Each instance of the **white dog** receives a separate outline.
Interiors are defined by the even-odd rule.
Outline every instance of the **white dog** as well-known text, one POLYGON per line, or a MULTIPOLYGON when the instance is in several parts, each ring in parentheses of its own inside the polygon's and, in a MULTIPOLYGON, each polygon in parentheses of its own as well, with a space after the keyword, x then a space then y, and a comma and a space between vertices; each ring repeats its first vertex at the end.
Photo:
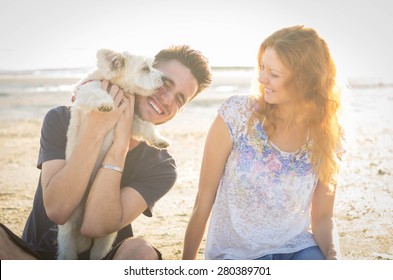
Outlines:
MULTIPOLYGON (((107 80, 123 89, 125 93, 129 92, 147 96, 153 94, 155 90, 162 86, 164 77, 162 73, 152 67, 152 59, 127 53, 118 53, 110 50, 102 49, 97 52, 97 68, 86 77, 77 83, 74 90, 75 104, 71 110, 71 117, 67 135, 66 160, 68 160, 78 140, 83 126, 82 115, 94 110, 105 111, 111 111, 114 105, 114 101, 108 93, 100 88, 99 80, 107 80)), ((63 225, 58 225, 58 259, 77 259, 77 255, 87 250, 91 247, 90 259, 100 259, 108 253, 116 236, 116 232, 98 239, 92 239, 81 235, 80 231, 83 217, 85 203, 88 192, 87 190, 84 198, 78 207, 67 222, 63 225)), ((165 148, 170 144, 159 133, 153 124, 145 121, 135 115, 133 120, 132 133, 133 138, 137 140, 144 140, 150 145, 160 148, 165 148)), ((104 140, 94 169, 90 178, 91 183, 102 163, 104 157, 113 141, 114 133, 113 129, 106 136, 104 140)))

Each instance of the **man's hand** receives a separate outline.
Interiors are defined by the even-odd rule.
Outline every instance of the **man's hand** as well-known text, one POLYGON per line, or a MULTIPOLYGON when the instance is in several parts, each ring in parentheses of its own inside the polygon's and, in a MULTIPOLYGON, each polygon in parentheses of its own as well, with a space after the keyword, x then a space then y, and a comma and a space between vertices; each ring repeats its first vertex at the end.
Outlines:
POLYGON ((128 147, 131 135, 133 118, 134 114, 134 107, 135 99, 134 95, 130 93, 126 93, 116 85, 110 84, 108 80, 104 80, 101 84, 101 88, 107 91, 109 95, 113 98, 114 102, 114 107, 113 111, 118 115, 118 119, 115 126, 115 135, 114 144, 120 147, 128 147))

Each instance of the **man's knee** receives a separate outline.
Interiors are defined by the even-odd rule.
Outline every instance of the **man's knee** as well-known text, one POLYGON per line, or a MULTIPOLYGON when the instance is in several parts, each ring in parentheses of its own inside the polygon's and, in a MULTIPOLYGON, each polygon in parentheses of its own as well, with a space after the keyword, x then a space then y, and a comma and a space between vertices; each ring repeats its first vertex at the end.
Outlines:
POLYGON ((158 260, 159 256, 157 252, 151 244, 141 238, 131 238, 124 241, 118 249, 113 258, 113 259, 124 260, 158 260))
POLYGON ((0 259, 3 260, 9 259, 10 260, 30 260, 35 259, 34 257, 24 251, 13 243, 8 234, 0 225, 0 259))
POLYGON ((4 260, 7 259, 8 252, 7 251, 7 246, 10 241, 4 229, 0 227, 0 260, 4 260))

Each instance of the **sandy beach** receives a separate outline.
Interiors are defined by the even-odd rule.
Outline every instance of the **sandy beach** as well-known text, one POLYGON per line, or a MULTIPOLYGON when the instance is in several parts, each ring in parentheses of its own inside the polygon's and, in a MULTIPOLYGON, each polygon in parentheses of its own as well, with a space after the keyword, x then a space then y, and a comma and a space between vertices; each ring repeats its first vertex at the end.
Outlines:
MULTIPOLYGON (((352 131, 346 155, 342 164, 336 198, 335 215, 338 228, 343 259, 368 260, 393 259, 393 120, 391 111, 393 107, 393 87, 381 84, 356 84, 352 86, 350 103, 352 110, 350 117, 352 131)), ((24 73, 17 75, 4 74, 0 76, 0 221, 10 227, 17 235, 21 233, 30 210, 39 174, 36 164, 38 152, 41 121, 45 114, 51 107, 70 104, 69 86, 78 79, 77 75, 54 77, 46 74, 24 73)), ((229 95, 247 93, 252 75, 250 71, 240 69, 236 71, 214 71, 214 84, 172 121, 160 127, 161 133, 172 141, 169 150, 177 162, 179 174, 177 182, 173 188, 155 207, 152 218, 141 216, 133 224, 135 235, 144 237, 161 250, 165 259, 180 259, 185 229, 192 209, 195 195, 197 191, 199 171, 205 137, 219 105, 229 95)), ((198 258, 203 259, 204 242, 200 250, 198 258)))

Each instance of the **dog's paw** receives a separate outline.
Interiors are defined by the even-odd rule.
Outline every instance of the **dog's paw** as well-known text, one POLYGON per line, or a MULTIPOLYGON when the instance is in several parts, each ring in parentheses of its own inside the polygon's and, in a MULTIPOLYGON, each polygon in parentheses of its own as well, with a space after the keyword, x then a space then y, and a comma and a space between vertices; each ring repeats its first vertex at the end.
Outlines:
POLYGON ((107 112, 112 110, 114 106, 114 102, 111 96, 104 90, 100 88, 99 82, 90 82, 85 84, 81 85, 76 93, 76 98, 75 105, 78 106, 87 111, 96 110, 104 112, 107 112))
POLYGON ((98 110, 99 111, 104 112, 108 112, 114 109, 114 102, 110 95, 105 92, 107 91, 104 91, 100 93, 92 93, 89 99, 89 102, 88 102, 91 106, 93 108, 98 110))
POLYGON ((155 138, 157 139, 153 139, 153 141, 150 141, 149 144, 154 147, 160 149, 164 149, 171 145, 170 144, 166 139, 160 138, 155 138))
POLYGON ((113 110, 113 101, 112 104, 100 104, 98 108, 97 107, 98 111, 104 112, 108 112, 113 110))

